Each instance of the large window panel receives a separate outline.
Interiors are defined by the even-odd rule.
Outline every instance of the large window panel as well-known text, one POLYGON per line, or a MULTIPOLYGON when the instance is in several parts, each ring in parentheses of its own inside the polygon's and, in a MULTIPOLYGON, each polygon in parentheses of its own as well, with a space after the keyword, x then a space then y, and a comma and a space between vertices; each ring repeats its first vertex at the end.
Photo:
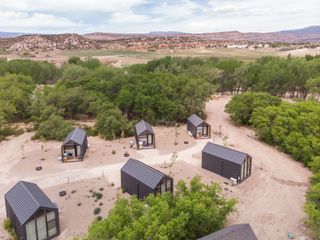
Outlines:
POLYGON ((166 186, 164 185, 166 185, 164 181, 162 184, 161 182, 161 194, 165 193, 166 191, 166 186))
POLYGON ((34 219, 30 221, 26 224, 25 229, 26 227, 26 230, 27 240, 37 240, 36 231, 35 221, 34 219))
POLYGON ((47 237, 47 232, 45 216, 44 214, 42 215, 41 215, 37 217, 37 221, 35 222, 37 222, 38 238, 40 240, 45 240, 47 237))
POLYGON ((167 191, 170 192, 172 191, 172 183, 171 179, 168 179, 167 182, 167 191))
POLYGON ((53 211, 47 213, 47 217, 48 233, 49 237, 50 237, 54 236, 57 232, 56 220, 55 216, 55 212, 53 211))

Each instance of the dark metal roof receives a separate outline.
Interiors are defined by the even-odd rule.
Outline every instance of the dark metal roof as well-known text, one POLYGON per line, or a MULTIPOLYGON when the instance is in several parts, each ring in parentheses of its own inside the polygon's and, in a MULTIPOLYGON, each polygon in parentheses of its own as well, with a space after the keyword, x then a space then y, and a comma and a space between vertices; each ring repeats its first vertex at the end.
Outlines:
POLYGON ((242 164, 248 155, 245 153, 232 149, 219 145, 209 142, 208 142, 203 149, 202 152, 209 153, 207 154, 213 155, 226 160, 239 164, 242 164))
POLYGON ((130 158, 124 165, 120 170, 124 172, 153 189, 159 184, 159 183, 166 175, 155 169, 137 160, 130 158))
POLYGON ((250 225, 248 224, 236 224, 238 225, 233 225, 225 228, 206 236, 199 239, 197 240, 257 240, 257 238, 250 225))
POLYGON ((154 132, 150 124, 143 120, 139 121, 135 126, 135 130, 137 135, 139 135, 144 132, 147 131, 153 134, 154 134, 154 132))
POLYGON ((80 145, 82 145, 87 135, 85 131, 79 128, 76 128, 72 130, 67 136, 64 141, 63 145, 69 143, 71 141, 72 141, 80 145))
POLYGON ((12 187, 5 195, 5 198, 16 216, 21 224, 22 225, 27 222, 34 213, 40 208, 44 208, 57 209, 57 207, 47 196, 36 184, 24 181, 20 181, 12 187))
POLYGON ((204 122, 200 117, 195 114, 191 115, 188 119, 189 123, 190 121, 194 126, 198 126, 204 122))

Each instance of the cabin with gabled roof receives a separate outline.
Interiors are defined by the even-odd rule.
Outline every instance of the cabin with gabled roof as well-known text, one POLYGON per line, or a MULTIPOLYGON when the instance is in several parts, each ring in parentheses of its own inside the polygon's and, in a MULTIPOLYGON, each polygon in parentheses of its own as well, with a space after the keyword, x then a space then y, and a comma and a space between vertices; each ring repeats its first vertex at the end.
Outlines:
POLYGON ((257 240, 257 238, 250 225, 248 224, 236 224, 225 228, 203 237, 197 240, 257 240))
POLYGON ((202 168, 209 170, 222 176, 229 179, 232 178, 237 180, 237 183, 240 183, 251 175, 252 163, 252 157, 246 153, 242 152, 216 144, 209 142, 205 145, 202 151, 202 168))
POLYGON ((14 229, 19 238, 25 240, 34 240, 51 239, 59 235, 60 231, 59 216, 58 208, 36 184, 30 182, 18 181, 5 195, 5 203, 7 216, 11 221, 14 229))
POLYGON ((87 134, 85 131, 79 128, 75 128, 68 134, 63 143, 61 147, 61 156, 62 162, 77 161, 81 161, 83 160, 88 147, 87 134))
POLYGON ((187 120, 187 130, 191 133, 193 137, 197 139, 210 138, 211 136, 211 126, 206 122, 200 118, 200 117, 195 114, 192 114, 187 120))
POLYGON ((140 120, 135 126, 135 137, 136 141, 137 149, 146 149, 155 148, 155 134, 150 124, 143 120, 140 120))
POLYGON ((136 195, 140 200, 146 197, 150 194, 162 194, 166 192, 173 192, 173 178, 147 165, 142 162, 135 159, 130 158, 124 165, 121 169, 121 186, 124 191, 132 195, 136 195))

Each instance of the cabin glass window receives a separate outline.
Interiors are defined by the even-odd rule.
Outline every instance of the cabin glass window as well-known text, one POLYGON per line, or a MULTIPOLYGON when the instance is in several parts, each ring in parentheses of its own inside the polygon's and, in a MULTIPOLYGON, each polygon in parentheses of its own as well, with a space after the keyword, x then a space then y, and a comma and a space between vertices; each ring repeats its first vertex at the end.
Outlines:
POLYGON ((243 180, 244 178, 244 170, 245 172, 244 162, 241 166, 241 176, 240 180, 243 180))
POLYGON ((245 159, 244 164, 244 176, 246 177, 248 174, 247 170, 248 168, 248 159, 245 159))
POLYGON ((43 214, 37 217, 37 224, 38 238, 39 240, 43 240, 47 239, 47 233, 46 224, 45 215, 43 214))
POLYGON ((145 135, 141 135, 143 136, 139 136, 139 145, 141 146, 145 146, 147 143, 147 136, 145 135))
POLYGON ((168 179, 167 182, 167 190, 168 192, 172 192, 172 183, 171 179, 168 179))
POLYGON ((148 144, 151 145, 153 144, 153 135, 150 135, 149 133, 148 138, 148 144))
POLYGON ((80 156, 81 154, 81 146, 78 145, 76 148, 77 148, 77 156, 80 156))
POLYGON ((49 237, 53 236, 57 233, 57 229, 55 216, 55 212, 53 211, 47 213, 47 217, 48 233, 49 237))
POLYGON ((161 194, 166 192, 166 184, 167 183, 163 182, 161 184, 161 194))
POLYGON ((26 224, 26 230, 27 240, 37 240, 36 231, 35 221, 34 219, 30 221, 26 224))
POLYGON ((203 131, 203 127, 197 127, 197 136, 200 137, 202 136, 203 131))
POLYGON ((208 135, 208 127, 206 126, 204 127, 203 128, 203 135, 206 136, 208 135))

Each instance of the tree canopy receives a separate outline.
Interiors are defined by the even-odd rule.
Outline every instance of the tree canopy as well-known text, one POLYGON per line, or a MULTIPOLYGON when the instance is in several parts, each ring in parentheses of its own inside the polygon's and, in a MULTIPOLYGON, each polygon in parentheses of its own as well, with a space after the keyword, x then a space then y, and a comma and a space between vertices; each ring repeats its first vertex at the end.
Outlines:
POLYGON ((231 114, 232 119, 243 124, 249 124, 255 128, 260 138, 266 142, 273 145, 279 146, 281 150, 291 155, 296 160, 301 161, 313 171, 314 175, 311 179, 312 185, 307 194, 307 201, 305 205, 305 210, 308 215, 307 224, 313 229, 316 236, 320 238, 320 205, 319 201, 320 197, 320 109, 320 103, 316 101, 309 101, 290 103, 286 102, 282 102, 270 95, 253 93, 247 93, 234 96, 225 109, 231 114), (256 101, 258 104, 251 104, 256 101), (263 100, 265 97, 268 101, 263 100))
POLYGON ((148 239, 163 240, 196 239, 203 236, 223 228, 226 217, 234 210, 235 202, 233 199, 227 200, 221 194, 221 188, 215 183, 208 185, 202 183, 200 177, 196 177, 191 180, 189 187, 184 181, 179 181, 175 194, 167 193, 163 195, 151 195, 142 201, 139 200, 134 196, 128 199, 122 198, 118 199, 115 205, 111 210, 106 218, 100 221, 96 221, 89 227, 89 231, 86 240, 93 240, 118 239, 135 239, 139 240, 148 239))

